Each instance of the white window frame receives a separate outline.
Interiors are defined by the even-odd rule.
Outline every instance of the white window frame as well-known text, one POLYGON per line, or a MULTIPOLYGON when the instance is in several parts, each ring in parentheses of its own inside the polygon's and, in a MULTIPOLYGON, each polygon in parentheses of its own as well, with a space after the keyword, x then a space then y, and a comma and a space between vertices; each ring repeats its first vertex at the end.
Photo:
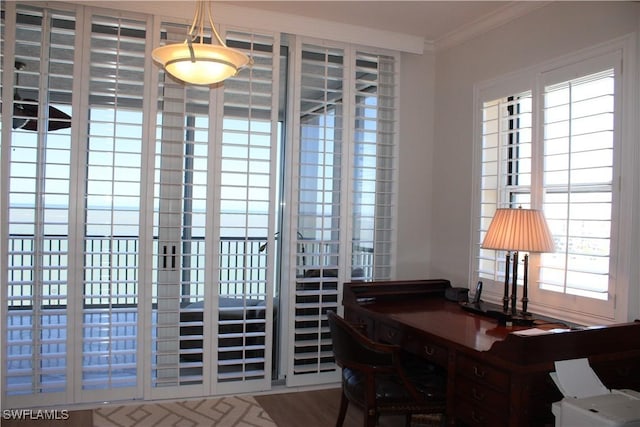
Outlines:
POLYGON ((476 84, 474 90, 473 212, 471 228, 473 244, 470 249, 470 284, 483 279, 485 291, 483 295, 485 300, 497 303, 501 302, 504 284, 502 280, 490 280, 480 277, 478 262, 483 233, 480 215, 481 192, 482 132, 482 107, 485 102, 532 90, 533 129, 532 188, 532 208, 542 208, 542 183, 543 153, 539 142, 544 138, 543 107, 544 85, 549 83, 548 76, 562 72, 564 81, 596 71, 584 66, 604 61, 611 68, 616 66, 616 100, 613 176, 613 194, 610 265, 609 274, 609 299, 605 301, 571 295, 539 291, 537 283, 539 255, 531 254, 529 262, 529 308, 532 312, 584 325, 605 324, 628 321, 637 316, 636 304, 630 298, 631 285, 638 276, 638 269, 633 266, 631 255, 634 248, 633 233, 636 229, 633 220, 633 210, 638 204, 637 193, 634 189, 640 175, 634 166, 638 163, 634 137, 637 133, 637 100, 638 86, 636 82, 636 34, 629 35, 509 74, 476 84))

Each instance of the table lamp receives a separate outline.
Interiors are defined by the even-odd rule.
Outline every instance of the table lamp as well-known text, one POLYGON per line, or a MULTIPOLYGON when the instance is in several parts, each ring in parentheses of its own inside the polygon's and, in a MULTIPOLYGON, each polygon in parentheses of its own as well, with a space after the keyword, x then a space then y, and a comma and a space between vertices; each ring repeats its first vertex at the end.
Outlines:
MULTIPOLYGON (((510 252, 513 252, 512 291, 511 298, 511 315, 516 317, 518 252, 521 251, 538 253, 554 251, 554 242, 542 210, 515 208, 502 208, 497 210, 489 226, 481 247, 486 249, 507 250, 506 259, 504 292, 503 303, 503 312, 507 314, 509 307, 509 278, 510 252)), ((524 261, 522 311, 524 316, 528 315, 527 309, 528 301, 528 254, 524 254, 524 261)))

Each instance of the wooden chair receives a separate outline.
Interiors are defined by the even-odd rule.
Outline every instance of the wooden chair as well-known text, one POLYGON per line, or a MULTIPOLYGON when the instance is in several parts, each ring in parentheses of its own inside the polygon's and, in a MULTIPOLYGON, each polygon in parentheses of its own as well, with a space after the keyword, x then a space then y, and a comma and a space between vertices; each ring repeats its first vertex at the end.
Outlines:
POLYGON ((412 414, 442 414, 437 418, 443 421, 446 404, 446 373, 441 369, 423 360, 407 362, 400 346, 381 344, 371 340, 344 319, 333 312, 327 312, 333 345, 333 351, 336 362, 342 369, 342 393, 339 414, 336 426, 342 427, 350 401, 364 410, 364 427, 374 427, 380 414, 402 414, 406 416, 406 425, 410 426, 412 414))

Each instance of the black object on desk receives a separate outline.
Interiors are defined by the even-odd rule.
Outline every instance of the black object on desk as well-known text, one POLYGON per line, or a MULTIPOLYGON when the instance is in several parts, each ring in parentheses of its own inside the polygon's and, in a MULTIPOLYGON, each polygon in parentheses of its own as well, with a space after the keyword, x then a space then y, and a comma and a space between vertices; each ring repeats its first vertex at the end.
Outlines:
POLYGON ((514 315, 508 312, 505 313, 502 306, 497 304, 482 301, 474 302, 461 302, 460 305, 462 309, 472 313, 489 317, 497 320, 500 325, 505 325, 509 323, 513 325, 529 326, 533 325, 534 321, 533 317, 530 315, 526 316, 514 315))
POLYGON ((461 287, 449 287, 445 289, 445 298, 450 301, 459 302, 468 302, 468 295, 469 289, 461 287))

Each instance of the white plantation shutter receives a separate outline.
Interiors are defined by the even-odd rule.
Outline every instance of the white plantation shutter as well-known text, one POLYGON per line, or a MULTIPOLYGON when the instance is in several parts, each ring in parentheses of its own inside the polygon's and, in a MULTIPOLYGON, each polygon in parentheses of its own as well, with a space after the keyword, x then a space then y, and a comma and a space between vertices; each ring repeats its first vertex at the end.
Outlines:
POLYGON ((615 75, 614 68, 593 74, 546 86, 544 93, 544 127, 545 131, 544 176, 545 197, 544 210, 556 244, 556 253, 542 255, 541 280, 542 289, 605 300, 609 300, 609 272, 611 248, 613 193, 615 86, 615 75))
POLYGON ((343 188, 344 122, 344 50, 304 44, 301 51, 301 70, 299 114, 300 138, 298 165, 297 221, 298 249, 294 295, 292 367, 293 376, 335 371, 326 314, 328 310, 337 311, 339 306, 338 272, 340 267, 341 231, 340 223, 343 188))
POLYGON ((139 301, 139 274, 141 187, 141 170, 143 147, 143 111, 146 28, 146 21, 113 18, 96 14, 91 17, 89 89, 86 158, 86 189, 84 195, 84 255, 82 329, 83 338, 80 400, 94 401, 97 397, 113 396, 120 399, 135 395, 141 377, 138 371, 139 301))
MULTIPOLYGON (((212 238, 206 227, 208 187, 210 176, 207 160, 211 152, 210 135, 211 93, 208 87, 186 85, 175 80, 158 68, 159 76, 156 124, 153 234, 152 320, 151 375, 152 395, 158 397, 204 393, 204 362, 208 357, 203 355, 205 294, 208 255, 206 240, 212 238), (178 391, 177 387, 198 386, 194 391, 178 391)), ((163 24, 167 43, 184 41, 185 26, 163 24)))
POLYGON ((303 43, 298 54, 300 74, 299 99, 295 112, 299 138, 296 148, 294 198, 296 230, 295 277, 295 287, 291 288, 292 317, 290 323, 290 360, 288 383, 292 385, 335 380, 337 373, 326 316, 327 311, 341 311, 342 282, 353 279, 383 279, 392 277, 393 249, 395 234, 395 210, 394 195, 396 172, 396 57, 381 54, 303 43))
POLYGON ((228 31, 225 37, 229 46, 244 51, 253 59, 254 64, 225 82, 221 125, 219 165, 219 206, 214 211, 218 217, 219 276, 217 282, 217 313, 215 324, 217 329, 216 376, 219 391, 258 390, 270 387, 271 365, 273 290, 272 274, 268 274, 267 251, 260 247, 274 235, 276 187, 272 178, 276 176, 277 130, 277 85, 274 81, 278 77, 279 43, 275 36, 228 31))
POLYGON ((352 246, 351 271, 352 279, 390 279, 393 274, 393 252, 395 234, 396 178, 396 157, 397 105, 396 99, 397 67, 395 57, 358 51, 356 57, 354 77, 355 89, 355 108, 353 150, 352 195, 352 246))
MULTIPOLYGON (((530 208, 531 198, 532 132, 532 93, 527 91, 506 97, 484 102, 482 114, 481 190, 480 205, 480 229, 482 242, 496 210, 500 208, 530 208)), ((505 268, 505 252, 480 248, 478 264, 479 278, 493 280, 504 284, 505 268)), ((519 268, 520 273, 524 270, 519 268)))
POLYGON ((8 65, 8 57, 3 57, 4 73, 10 73, 18 82, 13 106, 4 108, 4 115, 14 109, 12 139, 2 142, 10 149, 3 152, 9 156, 3 161, 8 173, 7 235, 3 236, 7 250, 7 271, 3 272, 2 284, 6 284, 2 301, 6 310, 4 344, 6 359, 3 368, 3 407, 17 407, 33 405, 44 398, 51 404, 64 402, 69 391, 69 350, 67 332, 69 328, 69 242, 71 135, 70 129, 47 132, 47 105, 51 105, 71 115, 71 97, 76 19, 72 13, 20 6, 15 9, 9 8, 3 18, 3 31, 15 28, 15 51, 20 55, 15 59, 24 63, 24 68, 14 71, 13 64, 8 65), (36 117, 26 114, 26 110, 38 111, 36 117))

